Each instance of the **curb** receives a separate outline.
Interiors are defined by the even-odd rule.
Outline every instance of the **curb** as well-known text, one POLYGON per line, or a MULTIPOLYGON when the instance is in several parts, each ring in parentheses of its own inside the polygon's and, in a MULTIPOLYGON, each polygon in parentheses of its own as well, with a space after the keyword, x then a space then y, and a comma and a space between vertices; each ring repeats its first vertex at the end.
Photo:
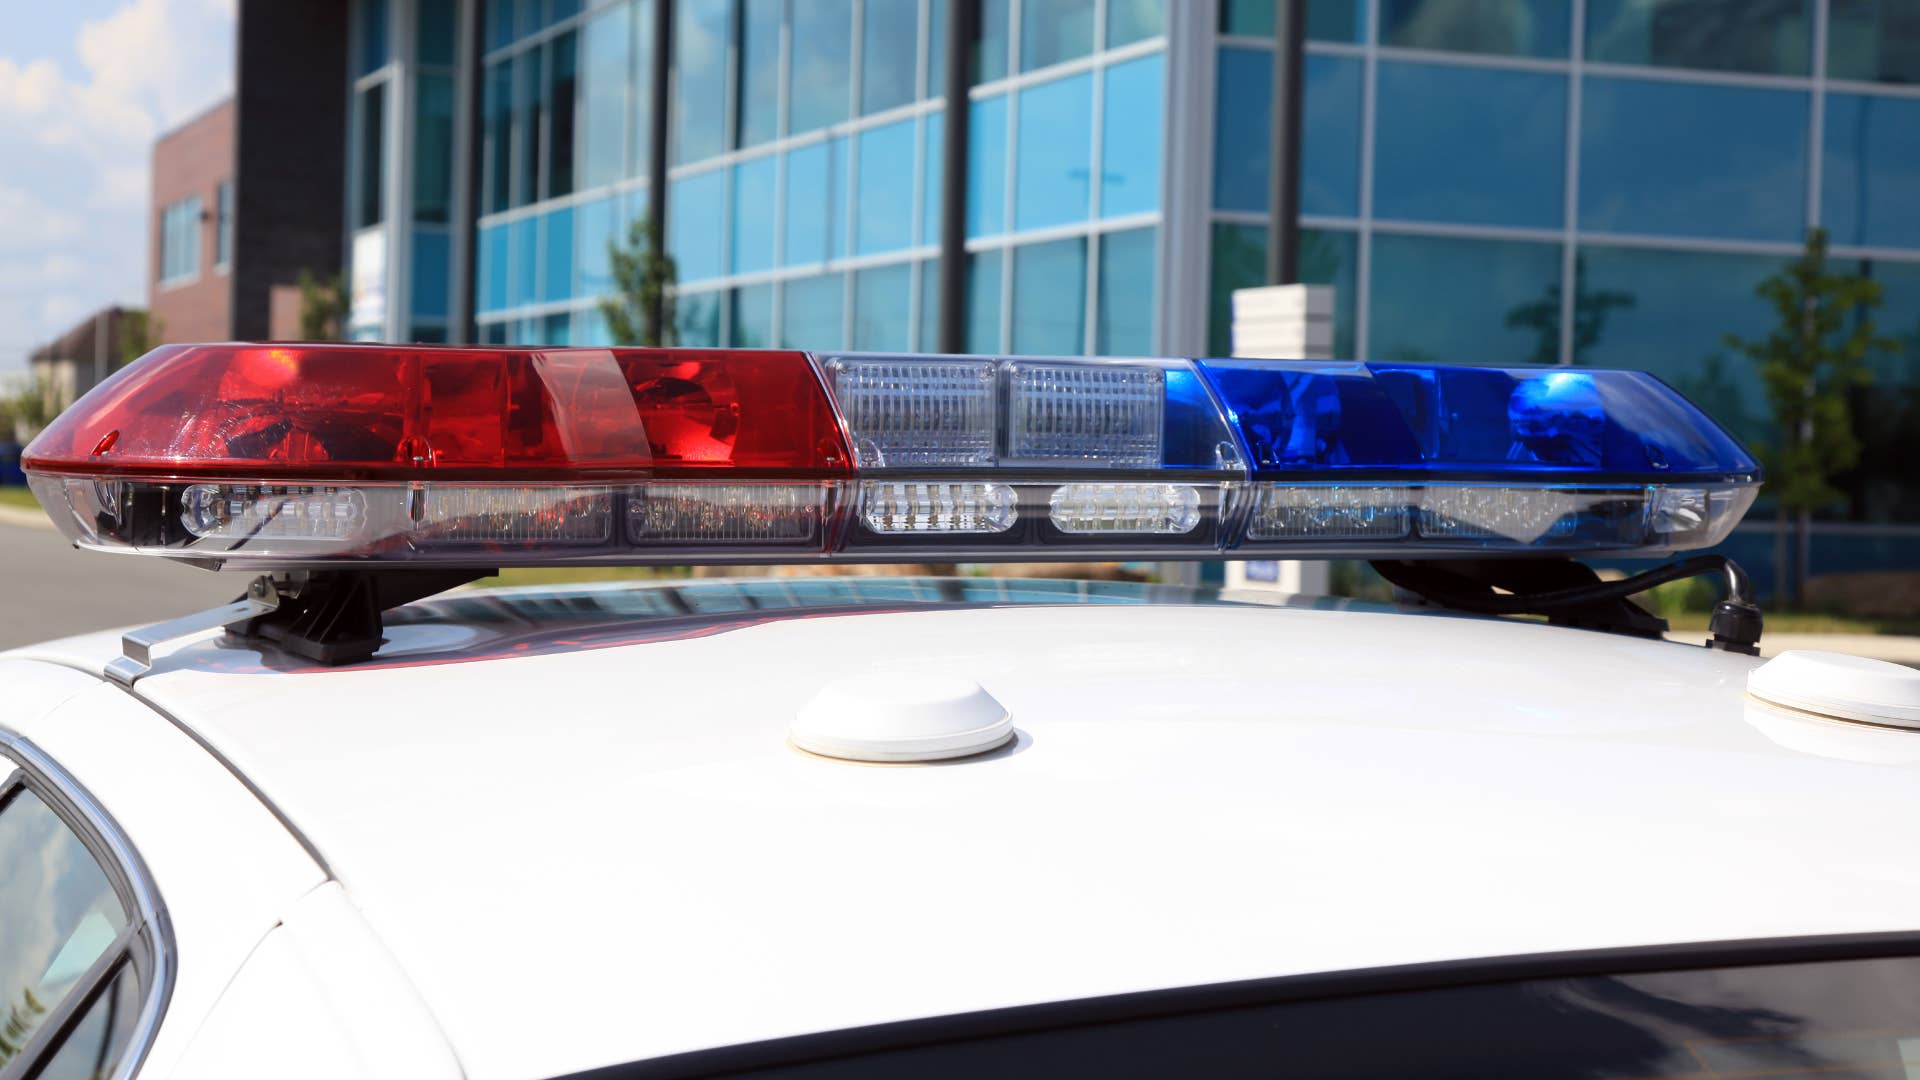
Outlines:
POLYGON ((54 527, 52 522, 44 513, 34 510, 29 510, 8 506, 0 506, 0 526, 7 526, 46 529, 51 531, 54 527))

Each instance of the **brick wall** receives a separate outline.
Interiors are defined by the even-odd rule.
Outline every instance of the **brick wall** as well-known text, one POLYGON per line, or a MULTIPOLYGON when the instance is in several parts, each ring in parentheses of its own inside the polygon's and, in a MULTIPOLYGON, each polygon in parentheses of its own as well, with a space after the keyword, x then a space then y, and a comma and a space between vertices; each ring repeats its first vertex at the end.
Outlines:
POLYGON ((154 146, 149 231, 148 305, 158 324, 157 342, 220 341, 233 338, 231 278, 226 268, 216 268, 218 188, 234 176, 235 114, 232 101, 224 102, 162 137, 154 146), (161 232, 164 209, 195 194, 200 198, 199 263, 195 276, 172 284, 161 283, 161 232))

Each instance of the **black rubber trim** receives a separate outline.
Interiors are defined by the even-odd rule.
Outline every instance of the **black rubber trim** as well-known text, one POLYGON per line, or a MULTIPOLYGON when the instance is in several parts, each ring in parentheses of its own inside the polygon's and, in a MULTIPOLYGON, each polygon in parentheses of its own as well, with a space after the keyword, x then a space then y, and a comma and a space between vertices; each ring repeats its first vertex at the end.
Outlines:
POLYGON ((759 1069, 809 1064, 927 1045, 1297 1001, 1553 978, 1920 956, 1920 931, 1740 940, 1574 951, 1452 961, 1203 985, 959 1014, 832 1031, 672 1055, 565 1075, 554 1080, 659 1080, 730 1075, 759 1069))

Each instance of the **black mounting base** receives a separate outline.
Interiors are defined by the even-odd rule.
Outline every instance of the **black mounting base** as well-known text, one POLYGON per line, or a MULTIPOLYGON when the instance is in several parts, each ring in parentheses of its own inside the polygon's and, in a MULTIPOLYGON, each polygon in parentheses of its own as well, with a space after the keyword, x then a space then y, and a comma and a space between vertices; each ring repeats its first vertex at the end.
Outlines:
POLYGON ((498 572, 490 569, 384 569, 316 571, 273 582, 280 598, 276 610, 229 626, 228 633, 240 643, 268 643, 280 650, 330 666, 357 662, 371 657, 384 641, 382 612, 498 572))

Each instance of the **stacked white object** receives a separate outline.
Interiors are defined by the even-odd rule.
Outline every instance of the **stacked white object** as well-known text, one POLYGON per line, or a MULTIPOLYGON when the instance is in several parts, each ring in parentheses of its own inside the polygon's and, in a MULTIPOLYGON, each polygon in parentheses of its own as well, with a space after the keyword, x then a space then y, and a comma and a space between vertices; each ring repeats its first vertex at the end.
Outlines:
POLYGON ((1334 289, 1330 286, 1292 284, 1239 289, 1232 294, 1232 356, 1317 360, 1334 358, 1334 289))

